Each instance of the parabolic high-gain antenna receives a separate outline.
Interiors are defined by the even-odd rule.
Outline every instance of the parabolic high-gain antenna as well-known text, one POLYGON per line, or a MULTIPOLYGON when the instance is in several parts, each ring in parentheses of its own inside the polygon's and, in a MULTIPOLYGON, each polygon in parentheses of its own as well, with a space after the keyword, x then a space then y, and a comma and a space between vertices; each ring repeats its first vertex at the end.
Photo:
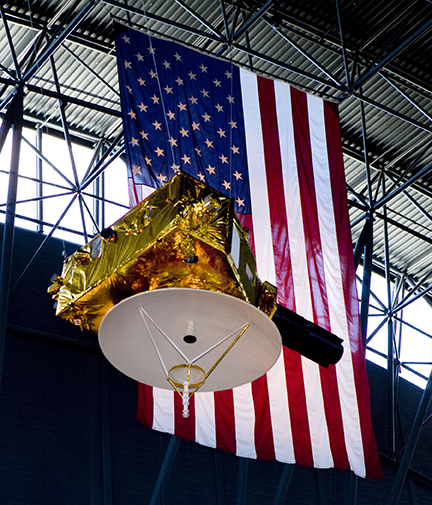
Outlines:
MULTIPOLYGON (((111 309, 104 318, 99 329, 99 340, 103 353, 112 364, 125 374, 143 383, 165 389, 176 388, 187 399, 190 393, 196 391, 217 391, 231 388, 250 382, 264 374, 273 366, 281 351, 281 338, 277 328, 268 316, 249 303, 222 293, 189 288, 166 288, 138 294, 124 300, 111 309)), ((185 403, 185 416, 188 411, 185 403)))

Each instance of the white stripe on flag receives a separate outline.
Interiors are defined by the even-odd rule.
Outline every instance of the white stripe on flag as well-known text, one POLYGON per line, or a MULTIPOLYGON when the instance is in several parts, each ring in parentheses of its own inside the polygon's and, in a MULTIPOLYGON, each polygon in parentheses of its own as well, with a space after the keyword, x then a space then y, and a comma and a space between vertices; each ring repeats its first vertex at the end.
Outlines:
POLYGON ((319 369, 319 365, 302 356, 303 380, 304 380, 306 400, 309 424, 314 467, 319 468, 330 468, 334 466, 333 458, 331 452, 327 423, 324 408, 324 404, 319 369))
POLYGON ((199 392, 194 395, 195 403, 195 419, 196 423, 195 427, 196 437, 196 442, 216 449, 216 435, 215 412, 214 392, 199 392))
POLYGON ((252 213, 254 236, 259 237, 259 241, 255 241, 255 254, 258 273, 261 281, 267 281, 276 286, 276 277, 273 252, 269 202, 268 197, 263 142, 261 126, 261 118, 256 75, 244 70, 240 70, 246 141, 252 213))
POLYGON ((288 398, 286 384, 286 375, 283 352, 276 363, 267 374, 267 378, 271 419, 274 445, 275 457, 278 461, 286 463, 295 463, 295 459, 288 403, 288 398))
POLYGON ((153 389, 153 402, 154 406, 153 413, 153 429, 163 432, 174 434, 175 432, 174 398, 174 393, 171 391, 155 387, 153 389))
POLYGON ((344 353, 342 359, 336 366, 339 392, 347 453, 351 468, 358 475, 364 476, 366 472, 364 463, 363 448, 351 353, 350 349, 342 280, 341 276, 339 252, 335 223, 335 218, 328 162, 324 114, 324 104, 321 99, 308 95, 308 107, 311 142, 320 232, 324 263, 326 275, 326 283, 332 332, 344 338, 344 353))
POLYGON ((285 198, 292 268, 292 272, 295 295, 296 311, 301 315, 311 320, 313 318, 312 311, 311 296, 309 286, 309 275, 306 258, 306 252, 299 184, 293 126, 292 119, 291 98, 289 86, 281 82, 275 82, 276 103, 280 144, 285 198))
POLYGON ((255 413, 253 399, 251 382, 242 386, 237 387, 233 389, 234 410, 235 422, 236 450, 236 455, 242 457, 252 458, 256 459, 255 440, 255 413))

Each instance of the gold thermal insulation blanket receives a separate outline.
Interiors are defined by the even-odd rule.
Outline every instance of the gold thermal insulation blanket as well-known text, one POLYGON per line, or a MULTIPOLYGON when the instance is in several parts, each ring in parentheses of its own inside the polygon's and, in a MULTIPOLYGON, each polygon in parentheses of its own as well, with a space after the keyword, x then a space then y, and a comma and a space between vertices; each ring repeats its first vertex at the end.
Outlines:
POLYGON ((108 310, 122 300, 140 292, 163 288, 178 287, 195 288, 225 293, 246 301, 254 305, 271 317, 276 309, 276 288, 268 283, 261 283, 257 276, 255 259, 247 241, 247 232, 241 227, 233 207, 233 201, 184 173, 180 173, 152 194, 109 228, 65 260, 61 276, 54 276, 53 283, 48 290, 56 302, 55 306, 57 315, 85 329, 97 331, 101 321, 108 310))

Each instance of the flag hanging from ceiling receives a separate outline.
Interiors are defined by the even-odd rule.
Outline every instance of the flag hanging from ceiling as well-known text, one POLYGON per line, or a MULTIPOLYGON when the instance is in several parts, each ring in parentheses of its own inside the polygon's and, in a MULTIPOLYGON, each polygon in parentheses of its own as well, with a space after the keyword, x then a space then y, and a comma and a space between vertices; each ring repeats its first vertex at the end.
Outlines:
POLYGON ((325 369, 286 347, 276 365, 262 378, 232 390, 213 393, 197 393, 191 398, 189 419, 182 418, 182 399, 171 391, 140 385, 137 418, 148 427, 242 456, 324 468, 352 469, 360 477, 380 477, 381 473, 371 422, 369 391, 360 327, 337 105, 300 91, 286 84, 257 76, 228 62, 189 49, 181 45, 123 27, 116 37, 116 46, 130 192, 132 206, 181 170, 233 198, 242 224, 250 229, 259 277, 277 286, 279 303, 344 339, 344 353, 340 362, 325 369))

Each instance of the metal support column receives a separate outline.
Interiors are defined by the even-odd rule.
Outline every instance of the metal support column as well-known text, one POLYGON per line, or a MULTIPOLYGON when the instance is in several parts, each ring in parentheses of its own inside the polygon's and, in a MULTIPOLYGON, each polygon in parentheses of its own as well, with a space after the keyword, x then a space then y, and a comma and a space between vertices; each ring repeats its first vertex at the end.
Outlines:
MULTIPOLYGON (((385 205, 383 209, 384 215, 383 225, 384 237, 385 269, 385 273, 387 288, 387 311, 388 315, 387 324, 387 369, 388 391, 388 414, 389 454, 393 459, 396 449, 395 422, 395 360, 393 332, 393 315, 391 293, 390 264, 389 246, 388 227, 386 219, 387 215, 387 210, 385 205)), ((385 177, 382 178, 382 186, 383 194, 385 194, 385 177)))
POLYGON ((162 491, 164 487, 174 461, 180 441, 179 437, 172 435, 164 458, 152 496, 149 505, 157 505, 162 491))
POLYGON ((216 489, 217 499, 217 505, 225 505, 226 501, 225 500, 225 488, 224 483, 223 466, 221 453, 218 449, 214 451, 215 469, 216 489))
POLYGON ((342 27, 342 23, 340 11, 339 1, 335 0, 336 11, 338 23, 341 45, 343 61, 347 88, 349 93, 351 92, 351 82, 349 68, 348 64, 346 51, 342 27))
POLYGON ((246 505, 246 501, 247 479, 248 467, 249 459, 240 457, 239 460, 239 469, 237 487, 237 494, 236 505, 246 505))
MULTIPOLYGON (((43 163, 42 159, 38 156, 36 156, 36 178, 38 181, 36 184, 36 194, 39 199, 36 203, 37 207, 36 217, 40 221, 37 225, 37 233, 43 233, 43 199, 42 201, 43 193, 43 163)), ((42 152, 42 130, 39 126, 36 129, 36 149, 40 152, 42 152)))
MULTIPOLYGON (((18 172, 21 140, 23 119, 23 91, 19 87, 8 109, 5 119, 5 128, 9 129, 8 125, 12 125, 13 131, 12 148, 10 169, 8 190, 5 221, 3 233, 2 251, 0 267, 0 391, 3 372, 3 364, 9 296, 11 277, 12 258, 14 235, 14 228, 17 192, 18 180, 18 172)), ((5 138, 4 134, 0 134, 0 140, 4 142, 5 138)))
POLYGON ((355 505, 357 501, 357 499, 358 477, 352 472, 349 473, 348 495, 348 505, 355 505))
POLYGON ((368 315, 369 307, 370 289, 372 270, 373 237, 373 230, 372 219, 369 217, 365 223, 366 233, 364 250, 363 271, 362 287, 360 308, 361 328, 364 341, 367 339, 367 333, 368 315))
POLYGON ((103 494, 103 505, 113 505, 112 480, 111 453, 110 427, 109 414, 109 401, 108 382, 107 363, 104 357, 99 356, 100 376, 101 413, 101 433, 102 455, 103 494))
MULTIPOLYGON (((93 183, 93 195, 97 198, 93 198, 93 217, 100 229, 104 229, 101 226, 101 213, 100 211, 101 203, 99 199, 101 195, 101 178, 96 178, 93 183)), ((95 159, 100 158, 100 154, 101 144, 96 147, 96 153, 95 159)), ((97 229, 94 225, 93 230, 93 234, 99 233, 97 229)))
POLYGON ((280 481, 278 487, 273 503, 273 505, 280 505, 284 502, 285 498, 295 466, 294 464, 285 464, 280 481))
POLYGON ((327 501, 326 480, 326 475, 325 470, 317 469, 315 469, 316 476, 317 478, 318 500, 319 505, 327 505, 327 501))
POLYGON ((400 464, 388 501, 388 505, 396 505, 398 501, 415 451, 420 434, 421 428, 424 421, 427 410, 428 410, 432 394, 432 371, 428 379, 427 384, 422 396, 411 430, 408 440, 407 445, 400 464))
POLYGON ((369 307, 370 288, 372 269, 373 239, 373 218, 374 200, 372 190, 372 182, 371 178, 368 151, 366 127, 366 120, 364 106, 360 101, 360 112, 362 131, 364 158, 368 195, 369 210, 367 220, 365 224, 365 235, 363 239, 365 245, 364 250, 363 273, 361 301, 360 313, 361 319, 361 328, 364 341, 366 342, 367 336, 368 313, 369 307))

